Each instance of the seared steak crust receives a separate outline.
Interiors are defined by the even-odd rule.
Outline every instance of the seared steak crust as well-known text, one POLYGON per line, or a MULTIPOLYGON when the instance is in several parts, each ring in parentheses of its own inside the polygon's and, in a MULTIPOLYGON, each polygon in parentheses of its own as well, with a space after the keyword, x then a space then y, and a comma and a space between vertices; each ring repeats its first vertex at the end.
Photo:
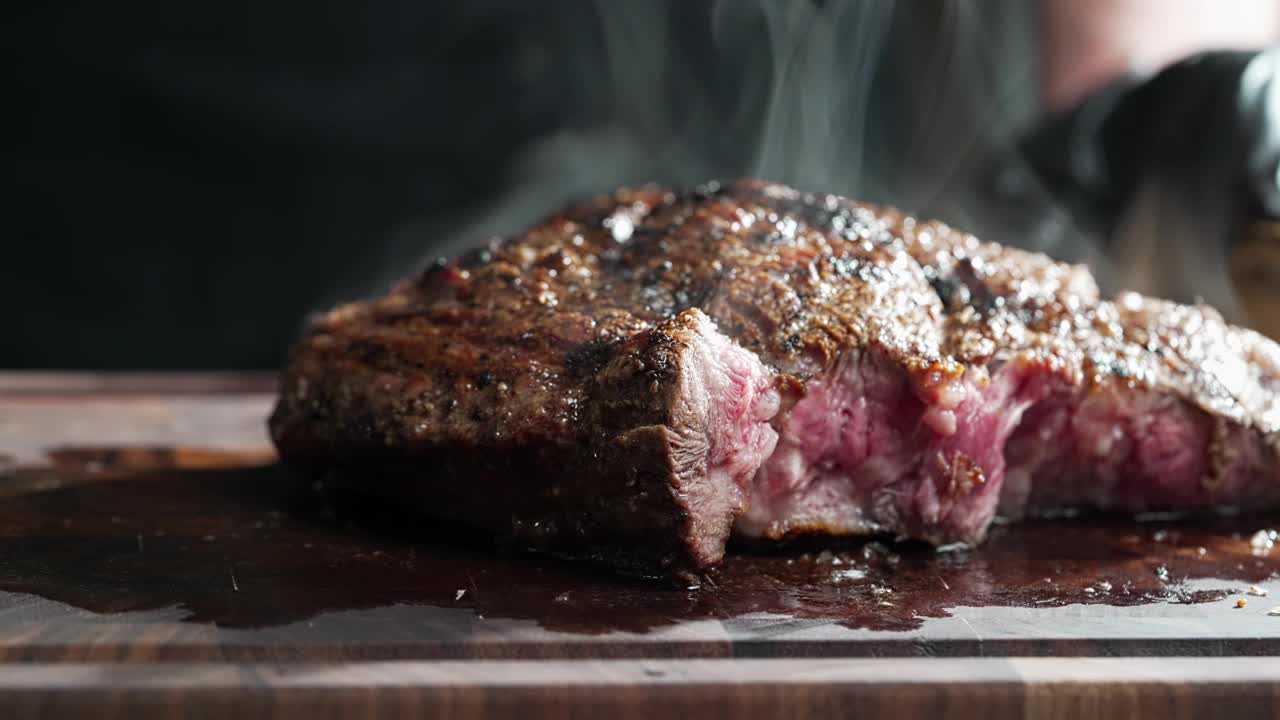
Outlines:
POLYGON ((1104 301, 1087 269, 976 240, 943 224, 831 195, 804 194, 782 186, 746 181, 679 194, 657 187, 626 188, 557 213, 522 234, 434 264, 381 298, 337 308, 313 323, 293 351, 271 429, 285 459, 347 469, 359 482, 414 499, 426 510, 513 535, 523 543, 595 555, 633 569, 670 575, 700 570, 717 561, 734 517, 740 532, 775 537, 797 532, 889 532, 941 542, 981 540, 999 501, 1013 514, 1075 503, 1127 508, 1273 502, 1279 494, 1274 446, 1280 424, 1280 349, 1257 334, 1226 325, 1214 311, 1128 296, 1104 301), (1178 441, 1179 452, 1144 441, 1153 428, 1178 441), (1007 444, 1011 488, 1000 500, 1007 444), (1099 424, 1099 406, 1112 414, 1099 424))
POLYGON ((345 486, 411 503, 427 512, 486 528, 518 544, 595 559, 632 572, 685 579, 720 560, 734 518, 745 508, 747 483, 762 459, 772 450, 775 435, 767 423, 778 403, 768 373, 751 354, 730 344, 696 308, 619 341, 568 343, 558 356, 548 352, 541 362, 515 362, 520 346, 494 347, 493 338, 389 329, 370 306, 356 306, 321 319, 295 349, 270 429, 285 459, 332 472, 345 486), (394 355, 402 348, 434 341, 439 358, 458 362, 457 366, 394 355))

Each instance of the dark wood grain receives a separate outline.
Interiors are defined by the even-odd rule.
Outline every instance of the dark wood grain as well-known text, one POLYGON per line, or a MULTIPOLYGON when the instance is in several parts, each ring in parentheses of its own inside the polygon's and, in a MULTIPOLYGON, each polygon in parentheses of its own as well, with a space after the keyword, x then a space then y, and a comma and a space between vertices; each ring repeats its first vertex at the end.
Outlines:
POLYGON ((6 715, 14 717, 82 716, 107 717, 172 714, 178 698, 187 701, 181 712, 187 717, 402 717, 423 714, 443 718, 684 717, 714 718, 805 717, 982 718, 1039 718, 1229 717, 1233 720, 1274 717, 1280 678, 1279 665, 1237 658, 1206 661, 1195 659, 888 659, 867 660, 719 660, 487 662, 405 662, 334 665, 170 665, 162 671, 139 665, 29 665, 0 668, 0 694, 6 701, 6 715))
POLYGON ((367 499, 336 495, 324 483, 277 466, 262 425, 273 399, 257 379, 179 377, 171 388, 164 377, 98 378, 0 377, 0 532, 0 705, 1 713, 83 715, 91 708, 133 718, 183 709, 207 714, 347 716, 431 709, 449 717, 560 716, 572 708, 645 718, 660 713, 806 716, 850 708, 894 711, 897 716, 966 717, 977 707, 992 717, 1139 711, 1184 716, 1199 708, 1230 708, 1236 718, 1277 712, 1273 681, 1280 664, 1280 619, 1267 613, 1280 603, 1280 554, 1257 553, 1248 544, 1254 530, 1280 526, 1278 515, 1183 519, 1079 518, 998 528, 981 550, 938 554, 923 547, 849 541, 782 548, 738 547, 703 588, 689 592, 610 576, 579 565, 496 549, 483 537, 428 523, 367 499), (1253 583, 1270 597, 1243 593, 1253 583))

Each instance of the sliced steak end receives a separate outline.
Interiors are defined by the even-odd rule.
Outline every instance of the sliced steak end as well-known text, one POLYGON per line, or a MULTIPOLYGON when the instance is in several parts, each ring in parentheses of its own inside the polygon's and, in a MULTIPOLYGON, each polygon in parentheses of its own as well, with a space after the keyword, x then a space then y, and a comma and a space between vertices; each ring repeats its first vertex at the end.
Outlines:
POLYGON ((472 338, 416 337, 396 323, 399 315, 368 305, 344 308, 321 321, 299 345, 284 378, 281 401, 270 422, 273 436, 284 458, 332 471, 344 487, 413 504, 427 516, 442 517, 490 530, 516 544, 601 561, 632 572, 684 579, 720 561, 734 519, 746 505, 748 481, 773 449, 776 436, 769 423, 779 404, 769 371, 752 354, 733 343, 701 312, 693 309, 621 341, 570 346, 555 361, 507 365, 498 352, 481 352, 472 338), (431 352, 473 360, 467 372, 413 366, 408 357, 392 358, 384 354, 399 343, 440 342, 431 352), (376 340, 379 353, 361 355, 359 348, 376 340))
POLYGON ((1033 359, 1018 359, 991 375, 985 368, 904 367, 874 350, 850 351, 831 373, 810 382, 803 397, 774 421, 781 428, 778 448, 756 475, 753 502, 737 528, 746 535, 776 538, 811 532, 860 535, 879 533, 922 539, 938 544, 981 541, 997 509, 1005 470, 1004 447, 1026 410, 1049 393, 1059 375, 1053 368, 1033 359))

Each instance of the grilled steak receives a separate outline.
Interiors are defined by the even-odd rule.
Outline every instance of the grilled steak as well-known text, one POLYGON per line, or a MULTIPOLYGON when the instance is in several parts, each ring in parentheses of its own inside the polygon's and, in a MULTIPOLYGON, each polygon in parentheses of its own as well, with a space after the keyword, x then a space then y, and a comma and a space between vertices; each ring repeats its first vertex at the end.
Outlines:
POLYGON ((842 198, 749 181, 678 194, 655 187, 624 189, 561 212, 523 233, 459 258, 440 261, 381 298, 337 308, 313 323, 293 351, 270 429, 284 459, 337 470, 350 481, 402 499, 429 513, 485 527, 527 545, 592 556, 643 573, 682 577, 718 562, 730 532, 775 538, 803 532, 886 533, 938 542, 980 542, 998 507, 1015 516, 1073 504, 1132 510, 1266 504, 1279 498, 1280 348, 1255 333, 1227 325, 1214 311, 1127 295, 1104 301, 1087 269, 977 240, 948 226, 842 198))

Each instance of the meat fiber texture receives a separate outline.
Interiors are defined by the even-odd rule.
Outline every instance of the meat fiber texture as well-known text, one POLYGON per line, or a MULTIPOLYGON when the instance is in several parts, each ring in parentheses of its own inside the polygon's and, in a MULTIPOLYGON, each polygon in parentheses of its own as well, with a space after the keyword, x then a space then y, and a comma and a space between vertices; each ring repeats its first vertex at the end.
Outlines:
POLYGON ((292 352, 270 429, 284 460, 331 471, 348 484, 395 498, 433 516, 484 528, 523 546, 594 558, 628 571, 675 578, 693 577, 721 560, 730 533, 776 539, 802 533, 885 534, 937 543, 980 543, 998 510, 1012 518, 1075 505, 1131 512, 1267 505, 1279 498, 1280 347, 1255 332, 1227 325, 1216 311, 1127 294, 1103 300, 1088 269, 979 240, 939 222, 918 220, 895 210, 751 180, 677 193, 660 187, 625 188, 560 212, 525 232, 460 257, 439 261, 381 298, 338 307, 313 322, 292 352))

